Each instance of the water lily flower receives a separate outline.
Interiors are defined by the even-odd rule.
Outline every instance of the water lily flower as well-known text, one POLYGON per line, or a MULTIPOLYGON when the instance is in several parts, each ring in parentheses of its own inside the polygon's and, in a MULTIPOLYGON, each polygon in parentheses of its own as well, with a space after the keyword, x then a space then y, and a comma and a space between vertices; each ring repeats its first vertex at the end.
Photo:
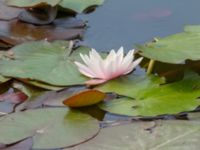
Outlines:
POLYGON ((111 50, 107 57, 104 60, 95 49, 93 49, 89 52, 89 56, 87 55, 80 54, 80 55, 82 59, 85 64, 83 64, 79 62, 74 62, 78 68, 80 72, 81 73, 86 76, 92 79, 86 81, 86 84, 91 85, 95 85, 103 83, 107 81, 129 73, 141 62, 143 58, 141 57, 137 59, 134 62, 134 49, 129 51, 126 55, 125 57, 124 54, 124 50, 122 46, 116 53, 115 50, 111 50))

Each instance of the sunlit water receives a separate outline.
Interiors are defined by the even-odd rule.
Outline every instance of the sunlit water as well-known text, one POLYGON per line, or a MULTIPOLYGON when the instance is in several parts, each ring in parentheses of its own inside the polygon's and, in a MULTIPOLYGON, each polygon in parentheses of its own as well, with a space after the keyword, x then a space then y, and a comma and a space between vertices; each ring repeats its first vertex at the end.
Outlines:
POLYGON ((200 0, 105 0, 105 3, 100 7, 99 7, 93 12, 89 14, 78 16, 84 20, 88 20, 89 27, 85 35, 84 39, 83 44, 95 48, 99 50, 109 50, 113 48, 117 49, 121 46, 124 46, 128 50, 133 48, 134 44, 143 43, 149 41, 155 37, 163 37, 175 33, 183 31, 183 26, 191 24, 200 24, 200 17, 197 16, 200 12, 199 5, 200 7, 200 0))

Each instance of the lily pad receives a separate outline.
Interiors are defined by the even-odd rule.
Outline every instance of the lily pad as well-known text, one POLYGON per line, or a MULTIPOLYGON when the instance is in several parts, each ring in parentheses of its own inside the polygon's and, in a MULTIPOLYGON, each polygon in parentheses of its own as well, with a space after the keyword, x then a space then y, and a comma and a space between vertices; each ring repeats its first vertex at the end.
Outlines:
POLYGON ((33 149, 48 149, 61 148, 71 146, 88 140, 98 133, 99 127, 98 121, 94 119, 88 115, 81 113, 77 111, 72 111, 66 108, 50 108, 46 109, 42 109, 30 110, 23 112, 14 113, 1 118, 0 127, 0 134, 4 135, 0 137, 0 143, 5 144, 9 144, 14 143, 29 137, 33 137, 33 149))
POLYGON ((2 75, 17 78, 21 78, 41 81, 50 84, 59 86, 63 86, 78 85, 83 84, 87 79, 79 73, 78 68, 74 65, 74 61, 80 59, 79 53, 87 53, 90 49, 86 47, 80 47, 71 54, 71 50, 67 48, 69 43, 66 41, 56 41, 52 43, 45 41, 39 41, 37 42, 28 42, 17 46, 12 49, 14 53, 14 59, 6 59, 0 60, 0 72, 2 75))
POLYGON ((46 5, 55 6, 62 0, 16 0, 18 1, 14 0, 6 0, 6 3, 11 6, 20 7, 37 7, 39 5, 46 5))
POLYGON ((24 9, 18 8, 10 7, 5 4, 5 0, 0 0, 0 19, 3 20, 10 20, 18 17, 18 16, 23 10, 24 9))
POLYGON ((25 8, 32 7, 36 7, 46 5, 54 6, 59 5, 64 8, 71 10, 74 12, 81 13, 85 10, 90 7, 101 5, 104 1, 105 0, 17 0, 19 1, 13 0, 6 0, 8 5, 18 7, 27 7, 25 8))
MULTIPOLYGON (((70 29, 68 25, 64 26, 65 25, 59 26, 56 22, 50 25, 40 26, 29 24, 15 20, 13 20, 8 22, 6 21, 0 21, 1 26, 0 27, 0 38, 2 41, 11 45, 16 45, 24 42, 31 41, 42 40, 47 39, 48 41, 59 40, 70 40, 74 39, 79 38, 83 35, 84 29, 85 31, 84 27, 77 28, 76 29, 77 25, 74 21, 74 27, 71 25, 70 29)), ((65 23, 69 22, 67 21, 71 22, 70 19, 66 19, 65 23)))
POLYGON ((101 5, 104 1, 105 0, 62 0, 60 4, 61 7, 66 8, 79 13, 83 12, 84 10, 88 8, 88 7, 101 5))
POLYGON ((94 139, 80 145, 71 148, 67 148, 64 150, 123 150, 188 150, 190 149, 195 150, 199 150, 200 142, 199 144, 200 134, 200 123, 195 121, 180 121, 172 121, 140 122, 135 122, 131 124, 127 124, 122 126, 118 126, 102 129, 100 133, 94 139))
POLYGON ((141 56, 142 55, 148 58, 156 60, 161 62, 172 63, 177 64, 182 63, 186 60, 200 60, 200 43, 199 45, 200 37, 200 27, 198 26, 188 26, 185 28, 185 32, 180 33, 172 35, 169 36, 164 38, 158 39, 158 41, 151 42, 144 45, 138 45, 137 48, 142 51, 141 52, 141 56))
POLYGON ((80 107, 93 105, 100 102, 101 101, 103 101, 106 96, 106 94, 97 90, 84 90, 69 97, 63 101, 64 104, 70 107, 80 107))
POLYGON ((131 80, 126 77, 124 77, 125 84, 122 79, 117 79, 98 88, 100 91, 107 92, 114 92, 126 96, 131 97, 129 98, 126 97, 109 101, 101 104, 100 107, 105 110, 112 113, 131 116, 154 116, 168 114, 175 114, 188 111, 192 111, 200 105, 200 100, 197 99, 200 95, 200 76, 194 73, 188 73, 183 80, 176 82, 168 84, 160 85, 158 83, 159 78, 157 76, 157 81, 150 78, 152 77, 143 77, 142 83, 138 83, 142 77, 136 77, 135 75, 135 80, 131 80), (117 86, 121 83, 121 87, 117 86))

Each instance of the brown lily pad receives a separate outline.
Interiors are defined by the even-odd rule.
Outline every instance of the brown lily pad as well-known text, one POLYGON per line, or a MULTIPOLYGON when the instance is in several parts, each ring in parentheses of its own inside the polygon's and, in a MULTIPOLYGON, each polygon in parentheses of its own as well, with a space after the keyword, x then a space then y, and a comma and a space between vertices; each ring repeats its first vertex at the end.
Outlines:
POLYGON ((103 101, 106 96, 106 94, 97 90, 84 90, 86 91, 82 91, 68 98, 64 101, 62 102, 66 105, 70 107, 80 107, 92 105, 101 102, 99 101, 103 101))
POLYGON ((0 27, 0 40, 1 40, 9 44, 14 45, 29 41, 33 41, 45 39, 49 41, 58 40, 70 40, 82 37, 84 30, 84 28, 66 28, 63 26, 60 27, 59 25, 55 24, 43 26, 37 26, 30 24, 25 23, 20 21, 14 20, 8 22, 6 21, 0 21, 1 26, 0 27))

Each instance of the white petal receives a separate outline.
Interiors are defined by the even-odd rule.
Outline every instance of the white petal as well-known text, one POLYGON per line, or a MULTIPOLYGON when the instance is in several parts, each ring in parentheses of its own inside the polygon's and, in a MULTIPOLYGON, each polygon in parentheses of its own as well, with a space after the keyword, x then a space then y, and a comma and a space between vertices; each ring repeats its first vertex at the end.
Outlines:
POLYGON ((122 67, 127 66, 131 63, 132 63, 132 62, 134 58, 134 50, 130 50, 124 58, 122 64, 121 68, 122 67))
POLYGON ((86 76, 91 78, 95 78, 97 76, 90 70, 91 69, 86 66, 78 62, 74 62, 78 67, 79 71, 86 76))
POLYGON ((80 53, 80 56, 85 64, 89 66, 91 63, 91 62, 88 56, 86 55, 84 55, 80 53))
POLYGON ((132 62, 132 64, 128 67, 126 73, 125 71, 124 75, 129 73, 142 61, 143 57, 141 57, 132 62))
POLYGON ((119 47, 121 48, 118 50, 116 59, 117 63, 117 68, 120 68, 123 60, 124 55, 124 51, 123 47, 119 47))
POLYGON ((102 60, 101 56, 99 54, 95 49, 91 49, 91 53, 92 57, 93 57, 97 59, 102 60))
POLYGON ((104 61, 105 61, 105 65, 106 65, 110 64, 108 63, 114 60, 116 60, 116 54, 114 50, 111 50, 110 52, 104 61))

